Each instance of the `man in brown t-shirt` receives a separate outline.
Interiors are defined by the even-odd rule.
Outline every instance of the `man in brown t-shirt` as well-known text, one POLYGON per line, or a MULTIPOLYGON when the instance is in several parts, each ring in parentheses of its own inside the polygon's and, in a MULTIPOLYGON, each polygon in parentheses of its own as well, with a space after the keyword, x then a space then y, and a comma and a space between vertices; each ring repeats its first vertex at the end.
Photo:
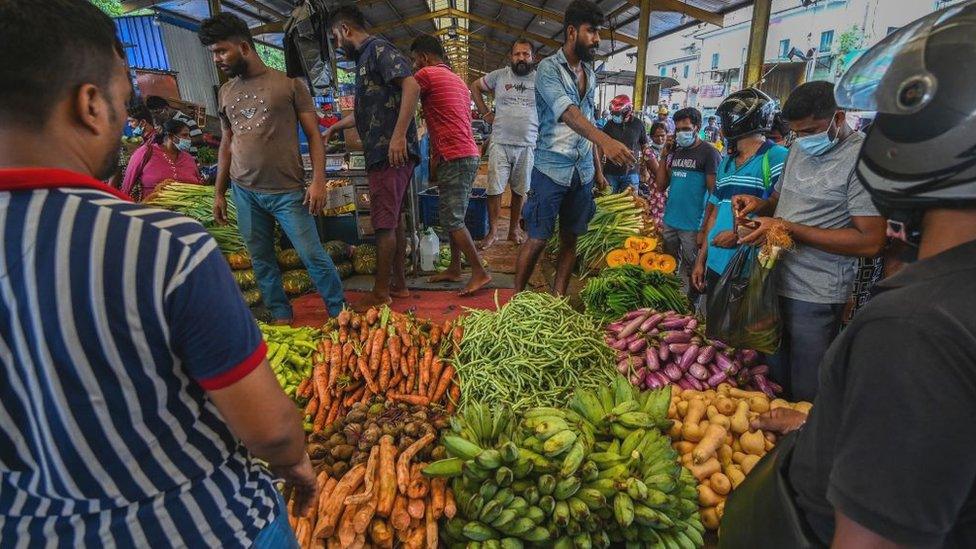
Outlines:
POLYGON ((224 13, 203 22, 199 32, 200 41, 212 51, 216 65, 231 78, 219 91, 219 115, 223 126, 215 190, 214 215, 217 222, 226 222, 226 193, 229 183, 233 182, 233 197, 237 210, 239 228, 251 257, 262 298, 277 323, 290 323, 293 318, 292 308, 284 291, 275 252, 274 225, 278 222, 298 253, 332 317, 340 312, 344 303, 341 280, 331 259, 321 245, 313 215, 321 211, 325 205, 324 145, 318 135, 318 121, 311 96, 303 83, 267 67, 256 53, 250 32, 245 22, 233 15, 224 13), (300 124, 308 140, 313 172, 312 181, 306 192, 296 127, 300 124))

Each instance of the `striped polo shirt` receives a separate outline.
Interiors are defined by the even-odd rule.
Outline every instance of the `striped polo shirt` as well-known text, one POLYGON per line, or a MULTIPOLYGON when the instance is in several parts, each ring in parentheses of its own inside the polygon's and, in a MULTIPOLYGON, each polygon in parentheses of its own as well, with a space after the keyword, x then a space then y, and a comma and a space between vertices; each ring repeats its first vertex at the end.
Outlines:
POLYGON ((122 194, 87 176, 56 169, 0 169, 0 547, 70 546, 143 547, 249 547, 261 529, 280 513, 271 475, 252 459, 221 418, 204 392, 229 386, 251 372, 265 357, 266 347, 213 239, 197 222, 170 212, 131 203, 122 194))
POLYGON ((480 151, 473 137, 470 90, 463 80, 444 64, 425 67, 416 72, 414 76, 421 90, 420 95, 424 117, 430 133, 434 154, 442 160, 449 161, 470 157, 480 157, 480 151))

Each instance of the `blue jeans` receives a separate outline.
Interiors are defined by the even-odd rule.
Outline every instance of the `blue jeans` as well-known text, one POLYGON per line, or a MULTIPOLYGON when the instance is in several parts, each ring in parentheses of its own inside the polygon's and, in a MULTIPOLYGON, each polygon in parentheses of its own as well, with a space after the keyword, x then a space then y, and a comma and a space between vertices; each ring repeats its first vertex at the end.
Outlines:
POLYGON ((636 192, 640 183, 640 178, 638 173, 634 172, 626 175, 615 175, 605 174, 605 177, 608 182, 613 193, 619 193, 631 186, 636 192))
POLYGON ((285 193, 267 193, 250 191, 234 183, 233 196, 237 211, 239 229, 252 259, 253 268, 264 303, 276 320, 289 320, 293 318, 292 308, 284 289, 275 251, 274 233, 275 221, 279 223, 301 259, 324 302, 330 315, 334 317, 341 312, 344 302, 341 280, 333 262, 321 244, 314 218, 309 214, 307 206, 303 205, 304 193, 300 191, 285 193))
POLYGON ((277 494, 278 502, 278 515, 274 520, 263 528, 253 542, 252 549, 298 549, 299 545, 297 541, 294 533, 288 521, 287 508, 280 494, 277 494))
POLYGON ((839 333, 845 304, 821 304, 779 297, 782 328, 783 332, 780 347, 776 354, 768 358, 772 379, 782 385, 786 394, 782 397, 792 401, 801 400, 812 402, 816 395, 819 383, 820 364, 828 348, 839 333))

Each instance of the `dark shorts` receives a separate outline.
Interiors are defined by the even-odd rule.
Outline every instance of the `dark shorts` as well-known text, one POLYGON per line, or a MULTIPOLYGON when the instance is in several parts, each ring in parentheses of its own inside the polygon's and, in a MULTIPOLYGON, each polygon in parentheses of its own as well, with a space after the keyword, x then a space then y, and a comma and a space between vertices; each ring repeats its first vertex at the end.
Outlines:
POLYGON ((558 217, 561 232, 568 232, 578 236, 586 233, 590 221, 595 214, 596 207, 593 195, 593 181, 582 182, 578 172, 574 171, 573 179, 568 186, 560 185, 537 169, 533 169, 528 197, 523 210, 523 218, 529 238, 540 240, 548 240, 553 234, 558 217))
POLYGON ((408 162, 404 166, 397 168, 387 166, 367 171, 368 179, 372 226, 376 229, 386 230, 397 229, 404 198, 414 170, 414 162, 408 162))
POLYGON ((439 196, 439 224, 444 230, 453 231, 465 228, 465 217, 472 188, 477 174, 480 161, 479 157, 465 157, 441 163, 437 169, 437 181, 439 196))

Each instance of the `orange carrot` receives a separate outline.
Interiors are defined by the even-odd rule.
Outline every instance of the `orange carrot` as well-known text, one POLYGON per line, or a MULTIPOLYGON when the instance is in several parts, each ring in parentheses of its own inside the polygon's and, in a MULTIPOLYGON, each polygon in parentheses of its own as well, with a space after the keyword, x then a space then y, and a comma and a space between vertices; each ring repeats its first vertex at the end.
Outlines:
POLYGON ((444 511, 446 501, 447 479, 443 477, 435 477, 430 480, 430 507, 434 515, 435 520, 440 519, 444 511))
POLYGON ((431 367, 434 355, 433 354, 433 348, 428 346, 425 351, 424 358, 419 368, 418 377, 419 377, 418 388, 418 394, 426 394, 428 384, 430 383, 430 375, 431 367))
POLYGON ((390 349, 387 348, 382 351, 382 355, 380 364, 379 379, 378 385, 381 391, 386 391, 389 386, 391 376, 392 358, 390 349))
POLYGON ((372 338, 372 345, 369 351, 369 370, 372 372, 376 372, 379 368, 382 356, 383 346, 385 341, 386 331, 379 328, 375 330, 375 334, 372 338))
POLYGON ((354 355, 355 351, 355 347, 353 346, 351 342, 347 342, 342 348, 342 363, 349 363, 350 358, 354 355))
POLYGON ((441 400, 447 392, 454 378, 455 371, 453 365, 449 364, 444 368, 436 387, 431 396, 431 402, 440 402, 441 400))
POLYGON ((342 404, 341 399, 335 400, 330 408, 325 420, 324 425, 328 426, 333 424, 337 419, 339 414, 339 410, 342 404))
POLYGON ((343 405, 347 408, 351 407, 355 403, 361 400, 363 395, 366 391, 366 387, 367 386, 363 385, 351 393, 346 398, 343 402, 343 405))
POLYGON ((379 314, 377 308, 371 308, 366 311, 365 316, 365 320, 367 324, 371 326, 375 324, 379 317, 379 314))
POLYGON ((449 519, 453 518, 456 514, 457 510, 455 497, 452 490, 448 487, 445 491, 445 499, 443 511, 444 516, 449 519))
POLYGON ((387 392, 394 391, 404 379, 403 373, 397 370, 395 374, 388 384, 388 388, 387 392))
POLYGON ((401 357, 401 342, 399 336, 398 338, 394 332, 391 326, 391 334, 388 339, 389 355, 391 360, 390 365, 393 372, 398 370, 401 357))
POLYGON ((307 395, 306 392, 310 388, 311 378, 306 378, 301 382, 296 390, 296 394, 301 397, 305 398, 309 398, 310 395, 307 395))
POLYGON ((349 310, 344 309, 337 315, 336 319, 337 323, 340 327, 347 326, 350 322, 352 314, 349 310))
POLYGON ((404 384, 406 386, 400 389, 400 393, 413 393, 416 383, 416 370, 412 368, 409 372, 404 384))
POLYGON ((331 410, 331 406, 320 405, 316 413, 313 418, 313 432, 321 432, 325 426, 329 413, 331 410))
POLYGON ((338 333, 339 335, 339 341, 344 344, 348 341, 349 337, 349 332, 348 328, 344 326, 340 326, 338 333))
POLYGON ((361 356, 358 361, 358 369, 366 384, 374 394, 378 394, 380 391, 374 380, 371 376, 367 363, 366 358, 361 356))
POLYGON ((329 398, 328 371, 327 365, 324 363, 318 363, 313 369, 312 378, 316 394, 321 401, 323 406, 329 406, 331 403, 331 399, 329 398))
POLYGON ((392 393, 387 396, 393 400, 419 406, 426 406, 430 404, 429 398, 423 395, 408 394, 400 393, 392 393))
POLYGON ((311 398, 307 404, 303 412, 303 416, 309 416, 314 417, 319 408, 319 400, 316 398, 311 398))
POLYGON ((436 401, 433 397, 439 384, 445 363, 436 355, 433 360, 431 368, 429 385, 425 394, 431 398, 431 401, 436 401))
POLYGON ((430 338, 430 346, 435 347, 440 344, 441 334, 441 327, 435 324, 431 329, 430 338))

